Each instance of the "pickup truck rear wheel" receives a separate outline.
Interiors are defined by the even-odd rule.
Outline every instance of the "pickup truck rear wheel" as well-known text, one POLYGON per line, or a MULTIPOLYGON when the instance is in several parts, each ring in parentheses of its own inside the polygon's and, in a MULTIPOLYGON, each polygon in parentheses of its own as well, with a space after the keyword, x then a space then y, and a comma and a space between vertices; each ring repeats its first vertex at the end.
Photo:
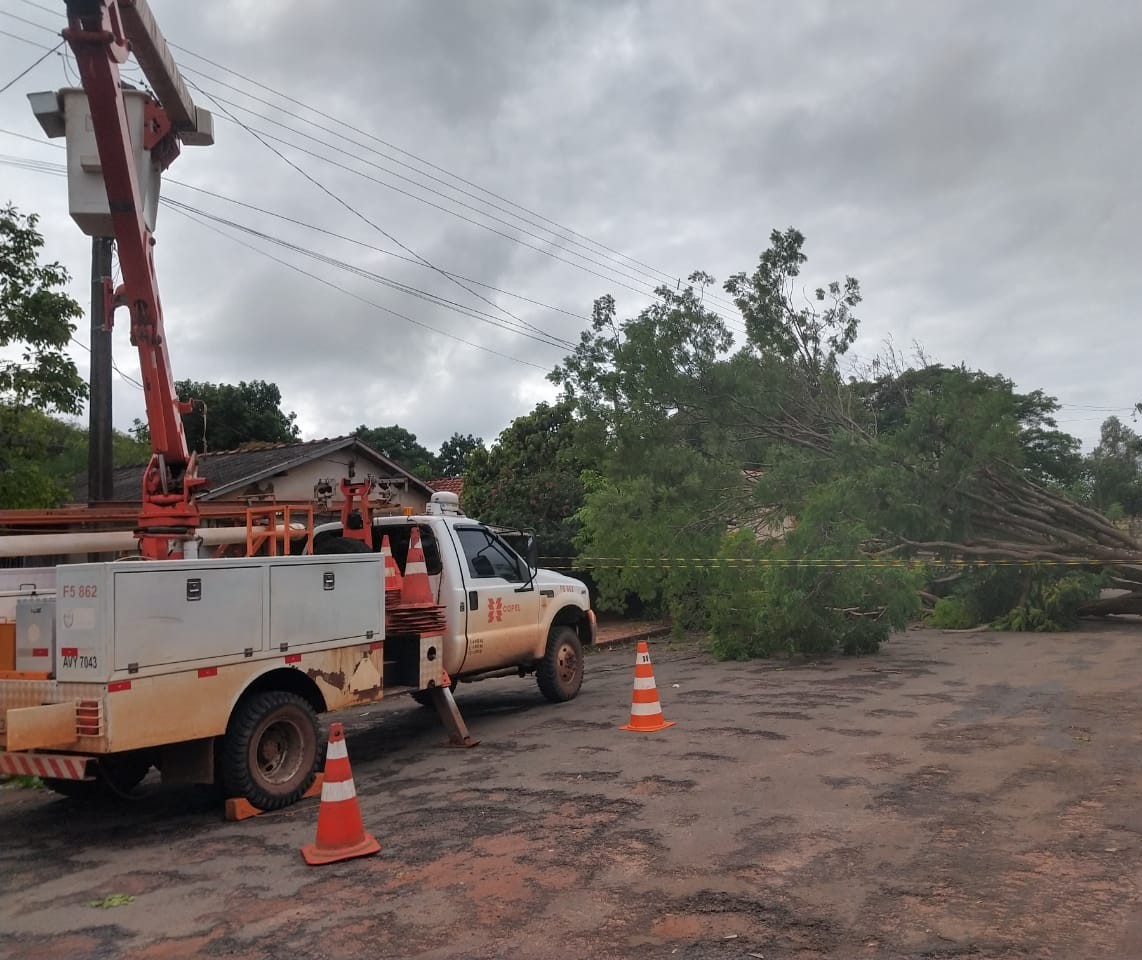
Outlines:
POLYGON ((281 691, 269 691, 252 695, 239 702, 232 715, 221 748, 221 770, 224 783, 231 797, 244 797, 255 807, 265 810, 279 809, 297 801, 314 782, 320 757, 318 720, 313 707, 298 695, 281 691))
POLYGON ((583 678, 583 654, 581 642, 575 630, 569 626, 555 626, 550 632, 544 657, 538 664, 536 676, 540 691, 550 702, 564 702, 573 699, 579 692, 583 678))

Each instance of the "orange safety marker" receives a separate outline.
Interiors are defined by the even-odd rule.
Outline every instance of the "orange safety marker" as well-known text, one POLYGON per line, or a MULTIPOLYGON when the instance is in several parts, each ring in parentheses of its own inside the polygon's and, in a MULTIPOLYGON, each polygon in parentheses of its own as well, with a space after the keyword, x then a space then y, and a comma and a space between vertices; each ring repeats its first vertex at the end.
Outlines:
MULTIPOLYGON (((224 806, 225 820, 230 821, 241 821, 268 812, 252 805, 244 798, 226 798, 224 806)), ((320 795, 323 785, 323 774, 318 772, 312 785, 306 790, 301 799, 309 799, 320 795)))
POLYGON ((385 590, 386 596, 395 591, 399 595, 403 588, 401 573, 393 555, 389 538, 387 534, 383 536, 381 552, 384 558, 385 580, 385 590))
POLYGON ((375 837, 364 831, 359 804, 349 762, 342 723, 336 722, 331 724, 315 843, 303 846, 300 853, 309 865, 317 865, 376 854, 381 848, 375 837))
POLYGON ((405 606, 435 606, 428 575, 419 530, 415 525, 411 533, 403 580, 402 601, 405 606))
POLYGON ((644 641, 639 641, 637 649, 630 722, 619 729, 638 732, 654 732, 673 725, 675 721, 666 721, 662 712, 650 659, 648 644, 644 641))

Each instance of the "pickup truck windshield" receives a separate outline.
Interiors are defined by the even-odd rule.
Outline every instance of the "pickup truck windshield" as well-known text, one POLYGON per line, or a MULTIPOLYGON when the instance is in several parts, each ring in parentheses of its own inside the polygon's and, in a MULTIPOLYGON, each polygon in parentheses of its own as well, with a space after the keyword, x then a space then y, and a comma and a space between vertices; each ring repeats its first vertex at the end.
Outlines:
POLYGON ((525 579, 520 559, 509 547, 485 529, 474 528, 458 528, 457 534, 466 558, 471 577, 477 579, 499 577, 511 582, 521 582, 525 579))

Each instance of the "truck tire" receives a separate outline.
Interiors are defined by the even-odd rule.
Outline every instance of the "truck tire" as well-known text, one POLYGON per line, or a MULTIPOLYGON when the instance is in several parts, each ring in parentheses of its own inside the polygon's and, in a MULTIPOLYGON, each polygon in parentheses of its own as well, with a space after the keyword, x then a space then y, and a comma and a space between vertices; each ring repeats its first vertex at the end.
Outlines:
POLYGON ((141 753, 122 753, 103 756, 96 761, 96 771, 94 780, 44 779, 44 785, 56 793, 72 799, 90 802, 99 802, 111 800, 127 800, 137 798, 136 789, 149 772, 152 765, 149 757, 141 753))
POLYGON ((314 546, 314 554, 342 554, 369 553, 373 552, 366 543, 356 539, 340 536, 322 536, 315 539, 314 546))
POLYGON ((233 713, 221 745, 221 770, 223 782, 230 796, 244 798, 257 808, 264 810, 278 809, 296 802, 314 782, 320 758, 318 719, 313 707, 299 695, 280 691, 269 691, 252 695, 240 701, 233 713))
POLYGON ((537 683, 542 694, 551 702, 564 702, 573 699, 579 692, 583 679, 583 654, 581 642, 575 630, 569 626, 555 626, 550 631, 545 654, 537 668, 537 683))

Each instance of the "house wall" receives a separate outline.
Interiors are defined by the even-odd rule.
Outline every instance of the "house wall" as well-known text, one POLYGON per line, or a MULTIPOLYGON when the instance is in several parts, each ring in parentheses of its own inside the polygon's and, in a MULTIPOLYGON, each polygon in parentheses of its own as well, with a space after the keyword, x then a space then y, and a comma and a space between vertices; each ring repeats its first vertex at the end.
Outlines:
POLYGON ((397 477, 386 467, 378 462, 345 452, 338 453, 300 465, 281 475, 268 478, 247 487, 228 491, 218 499, 232 500, 246 496, 271 495, 280 500, 307 500, 313 497, 315 486, 320 479, 330 480, 334 488, 333 504, 339 504, 342 500, 339 490, 340 479, 348 477, 348 463, 354 459, 356 478, 361 479, 369 475, 382 479, 393 478, 397 485, 392 504, 400 508, 411 508, 413 513, 424 513, 429 496, 403 477, 397 477))

